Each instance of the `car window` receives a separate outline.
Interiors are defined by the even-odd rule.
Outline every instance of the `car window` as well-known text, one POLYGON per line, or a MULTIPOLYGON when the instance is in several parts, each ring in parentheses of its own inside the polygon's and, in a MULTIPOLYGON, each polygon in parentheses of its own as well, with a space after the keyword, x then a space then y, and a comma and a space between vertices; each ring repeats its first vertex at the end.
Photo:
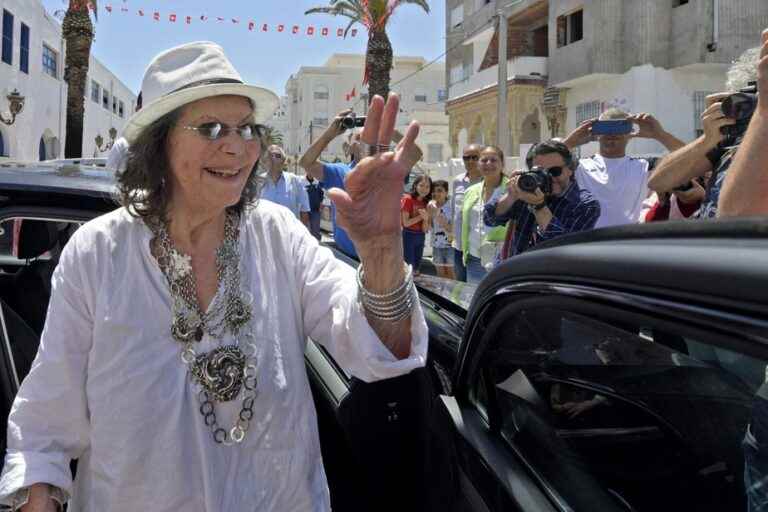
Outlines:
POLYGON ((636 324, 593 319, 576 313, 552 309, 533 309, 517 312, 497 330, 496 342, 483 357, 481 377, 472 396, 499 415, 499 432, 508 445, 530 461, 534 470, 573 503, 589 503, 592 494, 606 494, 638 511, 691 510, 746 510, 747 486, 755 497, 767 496, 760 483, 768 476, 768 457, 759 448, 768 441, 768 398, 767 361, 697 339, 636 324))
POLYGON ((0 221, 0 256, 8 256, 12 255, 14 226, 13 220, 0 221))

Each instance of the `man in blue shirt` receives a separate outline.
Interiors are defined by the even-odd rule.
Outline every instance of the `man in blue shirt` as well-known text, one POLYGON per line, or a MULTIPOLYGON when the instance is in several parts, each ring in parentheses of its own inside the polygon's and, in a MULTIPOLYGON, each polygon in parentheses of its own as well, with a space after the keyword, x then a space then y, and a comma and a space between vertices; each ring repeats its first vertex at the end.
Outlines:
POLYGON ((551 177, 551 190, 546 194, 538 187, 532 192, 523 191, 518 184, 522 173, 518 173, 509 181, 507 193, 497 199, 492 200, 484 207, 484 220, 487 226, 503 225, 512 220, 515 229, 508 230, 508 239, 505 243, 500 256, 501 260, 521 253, 540 242, 566 234, 593 228, 600 216, 600 205, 588 191, 580 188, 574 178, 574 171, 578 164, 573 158, 567 146, 559 141, 545 141, 534 146, 527 155, 526 162, 529 168, 538 167, 545 170, 551 177))
POLYGON ((279 145, 270 145, 262 159, 267 171, 267 176, 261 189, 260 198, 282 205, 289 209, 303 224, 309 228, 309 213, 310 209, 308 195, 302 178, 294 174, 285 172, 285 153, 279 145))
MULTIPOLYGON (((299 164, 306 172, 310 176, 318 180, 325 191, 331 188, 345 188, 344 183, 346 176, 351 172, 355 165, 360 159, 360 133, 350 133, 349 141, 345 146, 345 151, 350 159, 350 163, 327 163, 318 161, 321 154, 331 142, 346 130, 340 121, 352 111, 346 110, 339 114, 319 138, 313 143, 299 160, 299 164)), ((331 207, 334 241, 337 247, 346 254, 354 258, 358 258, 353 244, 346 232, 336 224, 336 208, 333 203, 331 207)))

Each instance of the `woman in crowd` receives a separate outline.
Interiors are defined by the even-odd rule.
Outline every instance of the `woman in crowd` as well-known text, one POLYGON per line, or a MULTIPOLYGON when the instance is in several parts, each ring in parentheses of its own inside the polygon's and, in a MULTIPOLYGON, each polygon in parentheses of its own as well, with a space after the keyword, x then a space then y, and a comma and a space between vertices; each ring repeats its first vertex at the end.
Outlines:
POLYGON ((410 193, 403 194, 401 201, 401 212, 403 232, 403 238, 404 258, 406 263, 412 266, 414 274, 418 275, 424 249, 425 239, 425 233, 429 226, 429 216, 427 210, 427 206, 432 197, 432 182, 430 176, 422 175, 413 182, 410 193))
POLYGON ((504 157, 502 150, 495 146, 487 146, 481 151, 478 166, 484 180, 466 189, 462 211, 462 236, 461 245, 467 270, 467 282, 476 284, 480 282, 495 262, 500 245, 505 238, 507 227, 503 226, 492 228, 487 227, 483 220, 483 213, 484 205, 494 197, 500 196, 505 191, 508 179, 503 173, 504 157))
POLYGON ((149 64, 143 83, 144 108, 131 118, 123 133, 131 146, 126 170, 118 178, 123 207, 82 226, 66 246, 52 280, 52 296, 39 353, 18 394, 9 419, 7 456, 0 484, 0 503, 28 512, 50 512, 69 499, 69 510, 80 512, 124 511, 185 512, 262 510, 327 512, 331 505, 321 458, 316 415, 303 361, 307 336, 322 344, 348 372, 367 382, 409 373, 425 363, 427 334, 409 268, 404 264, 398 204, 401 184, 410 167, 402 157, 414 144, 419 126, 413 123, 394 152, 389 149, 398 106, 398 96, 373 98, 362 138, 378 155, 362 160, 346 179, 346 191, 331 189, 338 219, 354 242, 362 264, 357 271, 335 259, 287 209, 266 201, 253 201, 257 193, 254 166, 263 150, 259 122, 269 119, 279 100, 271 91, 245 84, 218 45, 196 42, 162 52, 149 64), (78 459, 77 478, 72 482, 70 460, 78 459))
POLYGON ((432 250, 432 259, 438 276, 454 280, 453 263, 453 248, 451 244, 451 239, 453 228, 451 221, 453 214, 448 198, 449 183, 444 180, 436 180, 433 184, 433 199, 428 203, 428 208, 432 250))

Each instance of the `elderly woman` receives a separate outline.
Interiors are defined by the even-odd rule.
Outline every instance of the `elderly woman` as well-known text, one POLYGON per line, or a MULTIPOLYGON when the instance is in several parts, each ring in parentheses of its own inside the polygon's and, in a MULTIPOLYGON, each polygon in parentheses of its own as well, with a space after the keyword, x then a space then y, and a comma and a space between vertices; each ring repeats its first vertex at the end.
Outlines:
POLYGON ((361 262, 357 275, 318 243, 288 209, 265 201, 251 202, 256 193, 254 167, 262 149, 258 122, 269 118, 278 102, 274 93, 244 84, 217 44, 193 43, 162 52, 150 64, 143 82, 144 108, 133 116, 124 132, 132 148, 126 171, 118 178, 124 207, 84 225, 67 244, 53 278, 53 295, 39 354, 16 399, 9 420, 8 451, 0 486, 0 502, 29 511, 55 511, 59 502, 70 500, 70 511, 328 511, 331 505, 321 459, 316 419, 303 357, 307 336, 323 344, 346 370, 367 382, 401 375, 425 364, 427 334, 409 268, 404 265, 399 210, 400 189, 411 164, 406 155, 419 131, 414 123, 395 151, 389 149, 398 106, 398 97, 373 98, 362 138, 370 155, 346 179, 346 191, 330 190, 340 221, 356 245, 361 262), (76 480, 71 482, 71 459, 78 459, 76 480))

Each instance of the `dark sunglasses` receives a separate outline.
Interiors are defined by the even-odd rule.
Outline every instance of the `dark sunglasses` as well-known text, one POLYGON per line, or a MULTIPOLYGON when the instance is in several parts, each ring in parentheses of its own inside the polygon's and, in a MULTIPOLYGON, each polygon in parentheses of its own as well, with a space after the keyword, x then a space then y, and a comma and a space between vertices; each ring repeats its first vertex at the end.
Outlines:
POLYGON ((461 158, 465 161, 475 161, 479 160, 479 156, 477 155, 465 155, 461 158))
POLYGON ((281 160, 284 158, 282 154, 278 153, 270 153, 270 156, 274 159, 281 160))
POLYGON ((221 139, 234 131, 238 133, 245 141, 250 141, 257 137, 261 138, 263 131, 263 126, 255 123, 248 123, 237 127, 233 127, 217 122, 207 122, 196 127, 190 126, 182 126, 182 128, 195 131, 201 136, 211 141, 216 141, 221 139))
POLYGON ((557 167, 552 167, 547 169, 547 172, 553 177, 557 177, 561 176, 563 171, 563 167, 561 166, 555 166, 557 167))

